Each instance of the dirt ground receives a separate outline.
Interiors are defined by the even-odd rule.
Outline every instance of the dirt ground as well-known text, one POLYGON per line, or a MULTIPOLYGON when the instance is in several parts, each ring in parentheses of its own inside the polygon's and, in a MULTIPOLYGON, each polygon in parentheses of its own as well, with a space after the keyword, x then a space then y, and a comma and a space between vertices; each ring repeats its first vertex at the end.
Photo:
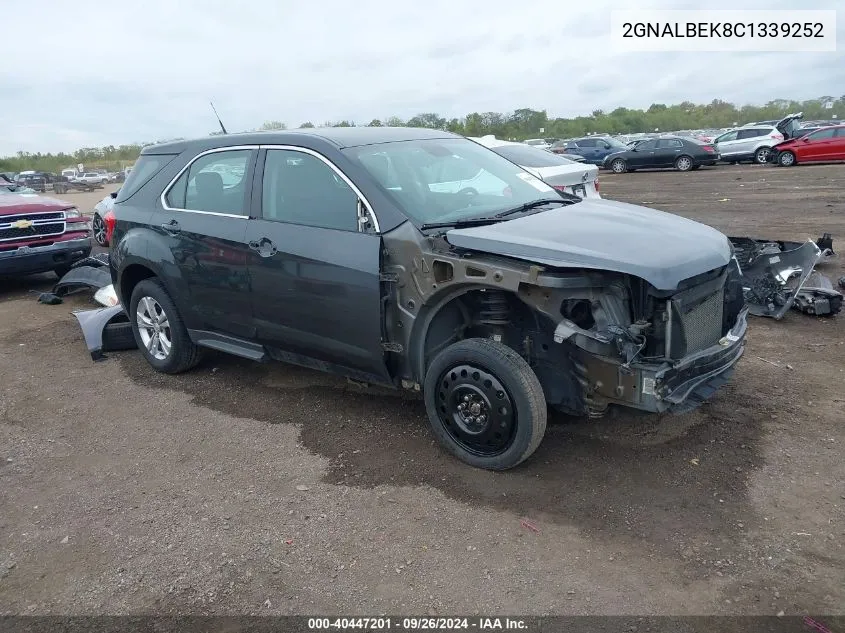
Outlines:
MULTIPOLYGON (((747 351, 732 384, 692 415, 660 417, 619 412, 596 422, 553 417, 545 441, 526 465, 503 474, 474 470, 449 457, 433 442, 420 399, 353 386, 337 378, 282 364, 260 365, 216 354, 188 374, 174 377, 155 374, 137 352, 116 353, 102 363, 92 363, 71 310, 90 305, 85 295, 56 306, 38 305, 28 290, 49 288, 53 279, 45 276, 0 281, 0 614, 302 614, 749 614, 845 614, 845 432, 843 428, 845 316, 823 319, 791 313, 781 322, 753 318, 747 351)), ((845 251, 845 165, 792 168, 726 166, 687 173, 642 172, 600 177, 603 196, 677 212, 730 233, 805 240, 827 230, 845 251)), ((844 272, 839 262, 826 271, 835 279, 844 272)))

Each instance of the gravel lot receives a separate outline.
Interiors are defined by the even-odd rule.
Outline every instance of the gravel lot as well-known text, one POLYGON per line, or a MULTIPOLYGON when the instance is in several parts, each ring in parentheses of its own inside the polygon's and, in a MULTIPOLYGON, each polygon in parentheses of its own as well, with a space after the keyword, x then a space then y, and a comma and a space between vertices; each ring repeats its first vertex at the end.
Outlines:
MULTIPOLYGON (((154 374, 137 352, 114 354, 105 362, 92 363, 71 310, 89 305, 88 296, 76 296, 59 306, 39 305, 28 290, 49 288, 54 280, 48 275, 0 283, 0 614, 252 613, 583 614, 845 614, 845 474, 843 417, 844 317, 817 319, 791 312, 782 322, 752 320, 748 348, 733 382, 710 403, 691 415, 660 417, 619 412, 597 422, 554 417, 545 441, 527 465, 498 474, 469 469, 440 450, 429 433, 421 400, 397 393, 368 390, 331 376, 280 364, 259 365, 216 354, 191 373, 175 377, 154 374)), ((687 173, 653 172, 600 176, 603 196, 677 212, 733 234, 806 240, 828 230, 845 252, 845 165, 788 168, 727 166, 687 173)), ((68 194, 85 212, 105 194, 68 194)), ((844 273, 839 262, 826 271, 833 279, 844 273)))

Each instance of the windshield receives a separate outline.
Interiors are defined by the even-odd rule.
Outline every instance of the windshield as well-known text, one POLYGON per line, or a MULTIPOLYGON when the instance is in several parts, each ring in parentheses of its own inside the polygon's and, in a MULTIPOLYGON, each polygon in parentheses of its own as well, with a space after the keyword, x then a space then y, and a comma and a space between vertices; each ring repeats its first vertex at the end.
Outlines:
POLYGON ((564 199, 553 188, 494 152, 472 141, 461 138, 405 141, 349 148, 343 150, 351 159, 357 161, 387 192, 406 215, 421 224, 458 221, 471 218, 486 217, 526 204, 549 198, 564 199))
POLYGON ((536 168, 549 167, 574 164, 575 162, 544 150, 529 146, 523 145, 509 145, 491 148, 494 152, 519 165, 532 168, 536 168))

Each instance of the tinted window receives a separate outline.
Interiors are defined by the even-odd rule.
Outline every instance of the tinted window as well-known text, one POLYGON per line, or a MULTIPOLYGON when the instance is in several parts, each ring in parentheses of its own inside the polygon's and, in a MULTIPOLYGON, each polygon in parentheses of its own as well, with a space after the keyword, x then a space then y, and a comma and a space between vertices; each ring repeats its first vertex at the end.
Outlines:
POLYGON ((120 195, 115 202, 121 202, 127 199, 137 191, 162 169, 176 157, 176 154, 156 155, 142 155, 138 159, 120 191, 120 195))
MULTIPOLYGON (((246 169, 252 150, 231 150, 209 153, 196 159, 174 184, 164 198, 170 208, 242 215, 247 215, 245 207, 246 181, 246 169)), ((133 174, 138 171, 137 164, 133 174)))
POLYGON ((807 140, 813 141, 833 138, 836 132, 835 128, 830 128, 815 132, 806 136, 807 140))
POLYGON ((737 132, 737 140, 749 139, 766 135, 769 132, 757 129, 742 129, 737 132))
POLYGON ((536 168, 573 164, 574 162, 549 152, 528 146, 511 145, 513 146, 502 146, 492 148, 494 152, 519 165, 536 168))
POLYGON ((655 149, 656 145, 656 140, 646 140, 639 143, 634 148, 639 151, 647 150, 651 150, 655 149))
POLYGON ((593 148, 597 146, 597 141, 594 139, 584 139, 577 141, 577 146, 583 148, 593 148))
POLYGON ((659 148, 678 148, 683 147, 683 142, 678 139, 659 139, 657 146, 659 148))
POLYGON ((319 158, 306 153, 290 150, 268 150, 264 170, 262 204, 262 215, 265 219, 340 230, 357 231, 357 195, 342 178, 319 158))

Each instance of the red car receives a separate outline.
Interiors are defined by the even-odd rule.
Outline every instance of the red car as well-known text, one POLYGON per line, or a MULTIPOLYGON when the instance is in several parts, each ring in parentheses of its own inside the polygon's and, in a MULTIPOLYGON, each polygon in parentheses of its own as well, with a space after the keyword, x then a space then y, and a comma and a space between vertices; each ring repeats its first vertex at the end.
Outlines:
POLYGON ((87 221, 72 204, 59 200, 33 194, 5 193, 0 192, 0 276, 26 274, 53 271, 61 278, 74 262, 88 256, 92 249, 91 231, 87 221))
POLYGON ((781 166, 792 166, 799 163, 818 162, 845 161, 845 124, 836 126, 823 127, 807 135, 785 141, 774 146, 769 155, 769 160, 781 166))

